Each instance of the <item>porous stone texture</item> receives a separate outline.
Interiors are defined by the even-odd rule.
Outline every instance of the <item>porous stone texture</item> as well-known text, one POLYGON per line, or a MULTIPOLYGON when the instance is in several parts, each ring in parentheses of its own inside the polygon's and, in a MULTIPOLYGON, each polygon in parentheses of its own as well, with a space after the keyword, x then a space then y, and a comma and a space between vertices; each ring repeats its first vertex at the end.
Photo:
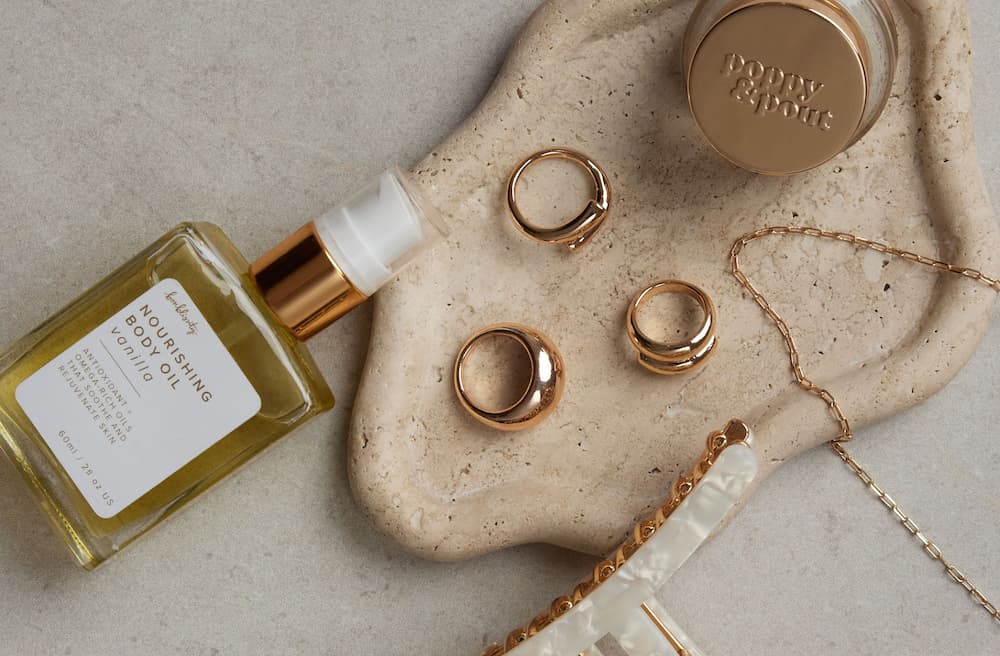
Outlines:
MULTIPOLYGON (((294 3, 11 0, 0 22, 0 137, 0 275, 0 343, 10 344, 181 219, 215 220, 252 259, 377 175, 394 157, 411 164, 433 149, 476 107, 537 0, 438 0, 304 0, 294 3)), ((594 558, 546 545, 525 546, 458 563, 436 563, 404 553, 394 540, 376 533, 351 496, 345 443, 356 386, 368 348, 370 312, 362 308, 309 342, 340 403, 334 410, 275 445, 171 520, 92 573, 77 570, 13 467, 0 463, 0 654, 245 656, 249 654, 470 656, 531 618, 591 573, 594 558)), ((704 545, 661 591, 663 604, 707 655, 960 653, 972 656, 995 656, 997 626, 935 565, 827 449, 815 449, 774 472, 723 533, 704 545)), ((851 449, 957 564, 994 598, 1000 594, 999 523, 1000 447, 994 437, 1000 416, 1000 323, 995 322, 978 354, 942 393, 900 416, 862 429, 851 449)), ((1000 199, 1000 132, 995 129, 1000 93, 1000 5, 994 0, 968 0, 975 55, 974 115, 954 114, 963 131, 973 119, 992 197, 1000 199)), ((942 40, 966 41, 961 2, 954 27, 939 30, 942 40)), ((895 269, 892 287, 905 286, 914 269, 895 269)), ((954 59, 965 67, 966 52, 956 44, 954 59)), ((385 470, 385 476, 408 477, 412 470, 385 470)), ((499 214, 494 230, 508 230, 499 214)))
MULTIPOLYGON (((779 333, 732 278, 729 250, 736 238, 764 226, 798 224, 849 232, 961 264, 996 271, 999 237, 972 142, 968 24, 963 4, 915 0, 894 3, 900 35, 900 63, 889 106, 875 128, 849 151, 811 173, 785 178, 764 177, 735 169, 716 156, 700 137, 686 106, 679 53, 691 2, 552 0, 543 4, 525 27, 487 98, 467 121, 415 168, 422 184, 452 229, 448 242, 377 297, 369 355, 353 415, 349 449, 351 483, 357 499, 379 528, 414 553, 437 560, 463 559, 519 544, 540 541, 594 554, 607 553, 640 516, 662 500, 671 483, 701 452, 706 434, 736 416, 753 425, 766 474, 794 456, 836 437, 838 428, 822 403, 795 386, 779 333), (454 357, 466 338, 484 326, 506 320, 535 326, 559 344, 568 369, 565 398, 549 421, 527 433, 501 434, 474 422, 456 401, 451 379, 454 357), (606 168, 616 189, 612 215, 602 233, 579 255, 523 238, 514 228, 504 209, 507 175, 524 156, 549 146, 569 146, 585 152, 606 168), (720 339, 717 355, 707 368, 694 375, 665 380, 637 367, 622 324, 629 298, 649 283, 676 277, 704 286, 717 303, 720 339)), ((747 271, 792 327, 807 374, 834 393, 857 428, 888 417, 925 400, 944 386, 970 358, 987 325, 996 294, 983 286, 852 246, 783 236, 751 245, 744 255, 747 271)), ((532 186, 563 206, 573 185, 532 186)))

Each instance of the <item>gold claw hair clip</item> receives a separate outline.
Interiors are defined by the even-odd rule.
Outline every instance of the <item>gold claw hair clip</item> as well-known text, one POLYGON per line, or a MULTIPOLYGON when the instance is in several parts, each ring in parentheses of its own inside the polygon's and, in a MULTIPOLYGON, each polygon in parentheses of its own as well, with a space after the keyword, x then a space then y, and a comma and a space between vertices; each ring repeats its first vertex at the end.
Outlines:
POLYGON ((746 492, 757 475, 759 463, 751 447, 752 435, 744 421, 732 420, 725 429, 708 437, 705 454, 690 472, 674 483, 669 499, 651 518, 638 524, 630 537, 612 556, 595 567, 592 577, 578 585, 571 594, 556 599, 548 610, 536 616, 528 626, 513 631, 502 645, 490 646, 481 656, 664 656, 674 654, 681 656, 703 655, 656 599, 656 594, 719 524, 746 492))

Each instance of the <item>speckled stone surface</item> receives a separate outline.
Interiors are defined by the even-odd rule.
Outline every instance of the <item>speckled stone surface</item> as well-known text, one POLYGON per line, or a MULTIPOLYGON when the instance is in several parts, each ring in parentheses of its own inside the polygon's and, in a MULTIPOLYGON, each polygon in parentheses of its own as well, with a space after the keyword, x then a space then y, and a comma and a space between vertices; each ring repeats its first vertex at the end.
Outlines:
MULTIPOLYGON (((442 560, 461 559, 522 543, 546 542, 599 555, 610 550, 698 456, 706 434, 736 416, 753 424, 767 473, 795 455, 835 437, 837 427, 820 402, 794 385, 780 335, 729 274, 729 250, 736 239, 763 226, 797 224, 853 233, 959 263, 994 269, 1000 240, 973 146, 967 20, 961 4, 916 1, 899 5, 900 67, 883 120, 850 151, 809 174, 786 178, 763 177, 735 169, 716 156, 702 140, 687 109, 680 69, 681 40, 692 3, 554 1, 543 4, 520 36, 490 94, 472 117, 417 167, 425 186, 453 229, 448 244, 378 297, 369 355, 353 418, 349 447, 351 479, 358 500, 379 527, 416 554, 442 560), (468 335, 503 320, 539 327, 560 347, 566 363, 566 397, 548 422, 528 432, 504 435, 473 422, 456 401, 449 373, 456 353, 468 335), (607 228, 579 255, 527 240, 514 229, 505 211, 506 180, 512 167, 534 150, 557 145, 578 148, 602 164, 612 178, 616 196, 607 228), (720 342, 714 361, 698 374, 665 380, 637 367, 624 331, 624 313, 633 294, 663 278, 687 279, 705 288, 717 304, 720 342)), ((744 254, 747 271, 793 328, 805 369, 816 382, 831 389, 857 427, 888 417, 929 398, 956 374, 980 342, 995 300, 993 291, 871 252, 791 237, 754 244, 744 254)), ((575 189, 554 181, 536 183, 532 194, 566 195, 575 189)))
MULTIPOLYGON (((5 4, 0 29, 0 230, 0 342, 9 344, 182 218, 209 219, 224 227, 248 256, 253 258, 397 159, 412 165, 442 142, 479 103, 537 0, 436 1, 255 3, 12 1, 5 4)), ((546 545, 518 547, 459 563, 437 563, 414 557, 374 529, 350 494, 346 446, 352 402, 367 351, 370 312, 361 312, 332 327, 309 344, 340 402, 335 410, 270 449, 161 528, 91 574, 76 570, 13 469, 0 461, 0 654, 23 656, 334 654, 391 656, 417 653, 468 656, 533 616, 589 573, 594 559, 546 545)), ((663 590, 662 603, 708 654, 952 654, 994 656, 997 626, 933 565, 828 450, 816 449, 776 470, 728 527, 690 559, 663 590)), ((960 565, 995 598, 1000 596, 999 448, 993 436, 1000 419, 1000 324, 994 323, 977 355, 939 395, 897 417, 861 430, 852 450, 960 565)), ((1000 77, 993 54, 1000 45, 1000 6, 993 0, 968 0, 974 57, 973 116, 956 116, 962 131, 974 121, 977 145, 992 197, 1000 199, 1000 132, 995 129, 1000 77)), ((894 289, 916 273, 893 268, 894 289)))

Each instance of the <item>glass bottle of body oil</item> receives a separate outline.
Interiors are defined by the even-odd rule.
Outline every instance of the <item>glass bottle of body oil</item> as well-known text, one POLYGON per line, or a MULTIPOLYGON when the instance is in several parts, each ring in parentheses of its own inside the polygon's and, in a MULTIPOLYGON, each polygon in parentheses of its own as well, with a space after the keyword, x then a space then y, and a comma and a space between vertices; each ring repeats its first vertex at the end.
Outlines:
POLYGON ((273 442, 334 405, 334 397, 302 342, 364 301, 442 234, 416 188, 399 169, 389 171, 342 206, 308 224, 255 263, 249 264, 219 227, 205 223, 181 224, 0 355, 0 446, 35 493, 51 523, 86 570, 97 566, 273 442))

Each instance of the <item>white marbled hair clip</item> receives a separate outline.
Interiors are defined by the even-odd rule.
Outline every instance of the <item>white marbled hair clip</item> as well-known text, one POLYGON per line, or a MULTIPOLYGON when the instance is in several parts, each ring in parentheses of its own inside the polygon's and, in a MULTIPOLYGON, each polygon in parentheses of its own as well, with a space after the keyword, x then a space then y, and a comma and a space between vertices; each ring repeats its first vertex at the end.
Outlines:
POLYGON ((482 656, 665 656, 675 654, 682 656, 703 656, 701 652, 656 599, 656 594, 720 523, 750 487, 758 472, 758 461, 751 447, 752 435, 745 422, 734 420, 722 431, 709 436, 705 455, 689 474, 675 482, 670 498, 651 519, 637 524, 631 537, 612 557, 596 566, 592 578, 577 586, 573 593, 555 600, 549 610, 539 615, 526 627, 512 632, 503 645, 492 645, 482 656))

